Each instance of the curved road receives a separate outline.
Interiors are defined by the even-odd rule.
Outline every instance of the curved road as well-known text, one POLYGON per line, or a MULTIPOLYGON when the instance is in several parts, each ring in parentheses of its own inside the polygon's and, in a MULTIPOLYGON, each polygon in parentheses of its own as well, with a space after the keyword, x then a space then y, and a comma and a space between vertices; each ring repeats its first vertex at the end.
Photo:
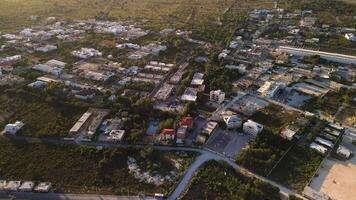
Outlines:
POLYGON ((256 178, 268 183, 280 189, 280 194, 286 197, 290 195, 294 195, 300 198, 304 199, 302 196, 287 188, 277 183, 262 176, 256 174, 238 165, 233 161, 226 157, 222 155, 217 153, 213 153, 210 149, 201 150, 201 155, 197 157, 197 158, 189 167, 180 182, 175 189, 168 198, 168 200, 174 200, 179 199, 183 197, 185 192, 189 189, 190 182, 193 177, 201 166, 206 162, 211 160, 222 161, 228 163, 232 167, 239 172, 244 175, 252 178, 256 178))

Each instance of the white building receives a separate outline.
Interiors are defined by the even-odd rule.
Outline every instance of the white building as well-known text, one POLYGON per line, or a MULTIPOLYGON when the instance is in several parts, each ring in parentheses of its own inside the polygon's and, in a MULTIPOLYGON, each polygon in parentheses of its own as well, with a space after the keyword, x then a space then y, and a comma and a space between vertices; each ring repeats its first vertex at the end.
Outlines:
POLYGON ((99 51, 95 49, 91 48, 82 48, 79 50, 73 51, 72 54, 73 55, 79 58, 83 59, 87 59, 93 57, 102 56, 102 52, 99 51))
POLYGON ((19 190, 25 192, 29 192, 33 190, 34 186, 34 182, 30 181, 25 181, 27 182, 23 182, 22 184, 19 188, 19 190))
POLYGON ((215 102, 219 104, 221 104, 225 99, 225 93, 220 90, 212 90, 214 91, 210 91, 210 101, 215 102))
POLYGON ((59 76, 62 74, 63 68, 55 67, 50 66, 46 64, 40 64, 33 66, 32 69, 42 72, 54 75, 58 77, 59 76))
POLYGON ((52 67, 64 68, 66 65, 66 63, 64 62, 53 59, 48 61, 47 60, 46 64, 52 67))
POLYGON ((224 122, 225 122, 228 129, 233 129, 241 127, 242 123, 241 119, 236 115, 231 115, 233 116, 227 116, 223 117, 224 122))
POLYGON ((351 151, 345 147, 343 146, 339 146, 336 152, 337 152, 338 155, 346 159, 349 159, 351 155, 351 151))
POLYGON ((15 135, 24 125, 24 123, 20 121, 17 121, 13 124, 8 124, 6 125, 4 130, 6 134, 8 134, 15 135))
POLYGON ((53 45, 47 45, 45 46, 36 48, 35 50, 39 52, 46 53, 52 51, 57 50, 57 46, 53 45))
POLYGON ((49 192, 49 190, 50 190, 52 186, 51 183, 46 182, 42 182, 40 183, 35 187, 35 191, 40 192, 49 192))
POLYGON ((21 185, 21 181, 9 181, 5 187, 4 188, 5 190, 10 191, 17 191, 21 185))
POLYGON ((323 155, 325 155, 327 151, 327 150, 328 149, 323 146, 313 142, 314 143, 311 143, 309 147, 312 149, 316 150, 317 152, 323 155))
POLYGON ((243 132, 249 134, 256 135, 262 132, 263 128, 263 125, 262 125, 251 120, 249 120, 243 124, 243 132))
POLYGON ((295 137, 294 136, 297 132, 288 128, 286 128, 281 131, 281 136, 286 139, 291 140, 295 137))
POLYGON ((195 102, 197 99, 197 95, 198 91, 194 88, 189 87, 187 88, 186 89, 183 95, 181 96, 181 100, 184 101, 191 101, 195 102))
POLYGON ((115 142, 121 142, 125 134, 125 130, 111 130, 108 136, 108 140, 115 142))
POLYGON ((351 33, 346 33, 345 36, 346 39, 351 41, 356 42, 356 38, 355 34, 351 33))

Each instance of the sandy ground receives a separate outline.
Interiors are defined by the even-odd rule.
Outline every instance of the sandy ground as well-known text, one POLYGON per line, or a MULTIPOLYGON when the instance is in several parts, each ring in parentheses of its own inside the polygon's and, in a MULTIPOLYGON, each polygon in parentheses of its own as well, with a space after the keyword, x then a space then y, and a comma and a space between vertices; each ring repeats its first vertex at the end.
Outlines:
MULTIPOLYGON (((319 176, 313 179, 311 183, 311 187, 316 191, 320 191, 328 195, 334 200, 348 200, 355 199, 356 195, 356 155, 350 159, 344 162, 333 158, 328 158, 325 162, 322 168, 318 172, 319 176)), ((347 142, 349 144, 343 144, 355 153, 356 147, 355 145, 348 145, 351 143, 347 142)))

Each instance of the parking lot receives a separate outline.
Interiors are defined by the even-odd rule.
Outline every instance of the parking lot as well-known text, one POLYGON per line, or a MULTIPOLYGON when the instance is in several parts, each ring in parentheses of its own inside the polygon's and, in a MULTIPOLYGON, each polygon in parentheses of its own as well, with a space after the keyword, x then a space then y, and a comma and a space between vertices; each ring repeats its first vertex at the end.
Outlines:
POLYGON ((232 131, 224 130, 220 128, 217 128, 217 129, 211 137, 210 137, 205 146, 210 149, 214 151, 218 152, 227 156, 234 159, 238 154, 248 143, 250 141, 253 139, 253 135, 248 135, 241 133, 236 132, 238 131, 232 131))

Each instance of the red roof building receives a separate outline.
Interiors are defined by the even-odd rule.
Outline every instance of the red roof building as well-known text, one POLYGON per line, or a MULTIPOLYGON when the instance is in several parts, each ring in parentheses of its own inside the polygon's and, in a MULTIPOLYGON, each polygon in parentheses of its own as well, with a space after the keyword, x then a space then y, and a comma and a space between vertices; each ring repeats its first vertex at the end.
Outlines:
POLYGON ((163 129, 160 134, 160 139, 163 140, 174 140, 176 133, 174 129, 163 129))
POLYGON ((187 126, 189 130, 190 129, 193 127, 193 122, 194 122, 192 117, 183 117, 180 122, 180 126, 187 126))

